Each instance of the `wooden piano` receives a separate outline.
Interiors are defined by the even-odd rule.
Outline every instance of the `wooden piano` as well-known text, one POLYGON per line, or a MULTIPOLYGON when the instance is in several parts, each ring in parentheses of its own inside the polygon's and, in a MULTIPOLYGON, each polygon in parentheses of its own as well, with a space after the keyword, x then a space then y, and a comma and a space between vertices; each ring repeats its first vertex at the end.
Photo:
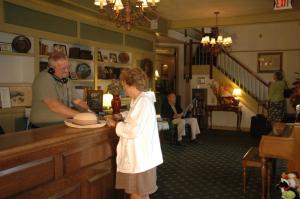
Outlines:
MULTIPOLYGON (((299 123, 295 124, 286 124, 284 131, 281 135, 276 135, 272 133, 268 135, 262 136, 259 147, 259 154, 262 159, 262 168, 261 172, 262 178, 262 199, 265 195, 265 187, 266 169, 266 158, 273 158, 284 159, 288 160, 288 166, 287 171, 295 171, 300 173, 300 127, 299 123)), ((270 187, 268 187, 267 198, 270 198, 270 187)), ((270 179, 267 180, 270 181, 270 179)))

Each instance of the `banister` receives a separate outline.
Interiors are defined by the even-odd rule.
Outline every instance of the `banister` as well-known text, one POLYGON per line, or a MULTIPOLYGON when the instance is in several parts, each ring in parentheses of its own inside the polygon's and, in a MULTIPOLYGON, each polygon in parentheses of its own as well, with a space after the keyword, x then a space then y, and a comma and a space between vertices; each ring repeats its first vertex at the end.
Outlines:
POLYGON ((224 53, 237 63, 245 70, 255 77, 257 79, 267 87, 268 87, 268 83, 267 83, 261 78, 252 71, 249 69, 243 64, 234 57, 227 52, 226 50, 222 49, 223 54, 224 53))

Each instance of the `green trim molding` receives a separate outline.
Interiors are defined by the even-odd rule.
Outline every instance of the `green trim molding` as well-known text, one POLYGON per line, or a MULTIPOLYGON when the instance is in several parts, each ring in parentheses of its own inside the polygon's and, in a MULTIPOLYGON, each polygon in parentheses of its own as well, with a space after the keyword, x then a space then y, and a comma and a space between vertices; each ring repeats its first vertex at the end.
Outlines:
POLYGON ((100 42, 114 44, 122 45, 123 43, 123 34, 119 32, 113 31, 106 29, 90 25, 83 23, 81 23, 80 26, 80 36, 82 39, 86 39, 100 42))
POLYGON ((72 20, 48 14, 38 11, 27 8, 17 5, 4 1, 4 22, 15 25, 23 26, 44 31, 75 37, 77 36, 77 22, 72 20))

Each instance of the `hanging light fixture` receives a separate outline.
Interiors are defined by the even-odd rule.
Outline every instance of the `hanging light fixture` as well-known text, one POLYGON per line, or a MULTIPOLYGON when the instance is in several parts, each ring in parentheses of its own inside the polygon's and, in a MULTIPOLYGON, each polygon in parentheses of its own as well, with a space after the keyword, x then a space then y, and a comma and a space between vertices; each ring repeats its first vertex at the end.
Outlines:
POLYGON ((218 25, 218 14, 220 14, 221 13, 217 11, 213 13, 216 15, 216 26, 213 32, 213 34, 211 38, 208 36, 207 35, 202 37, 201 42, 203 46, 207 48, 210 52, 215 53, 219 53, 222 48, 226 48, 230 47, 232 43, 232 39, 231 37, 227 37, 223 38, 223 36, 219 34, 218 25))
POLYGON ((155 10, 157 6, 156 7, 156 3, 160 2, 160 0, 135 0, 135 4, 131 3, 131 1, 129 0, 94 0, 94 5, 99 6, 100 12, 101 14, 106 13, 107 13, 110 18, 116 22, 117 27, 123 27, 127 30, 131 30, 132 26, 136 24, 143 24, 147 21, 150 22, 151 20, 145 15, 145 11, 144 8, 150 8, 151 10, 155 10))

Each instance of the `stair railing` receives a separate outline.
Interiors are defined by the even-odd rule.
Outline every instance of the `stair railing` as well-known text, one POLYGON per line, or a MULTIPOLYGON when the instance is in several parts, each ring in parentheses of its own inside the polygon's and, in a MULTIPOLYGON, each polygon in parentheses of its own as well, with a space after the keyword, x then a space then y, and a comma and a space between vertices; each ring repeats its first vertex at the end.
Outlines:
POLYGON ((216 67, 220 70, 234 82, 241 88, 250 95, 260 102, 267 100, 268 96, 268 84, 261 78, 247 67, 226 51, 223 49, 218 55, 216 67))

